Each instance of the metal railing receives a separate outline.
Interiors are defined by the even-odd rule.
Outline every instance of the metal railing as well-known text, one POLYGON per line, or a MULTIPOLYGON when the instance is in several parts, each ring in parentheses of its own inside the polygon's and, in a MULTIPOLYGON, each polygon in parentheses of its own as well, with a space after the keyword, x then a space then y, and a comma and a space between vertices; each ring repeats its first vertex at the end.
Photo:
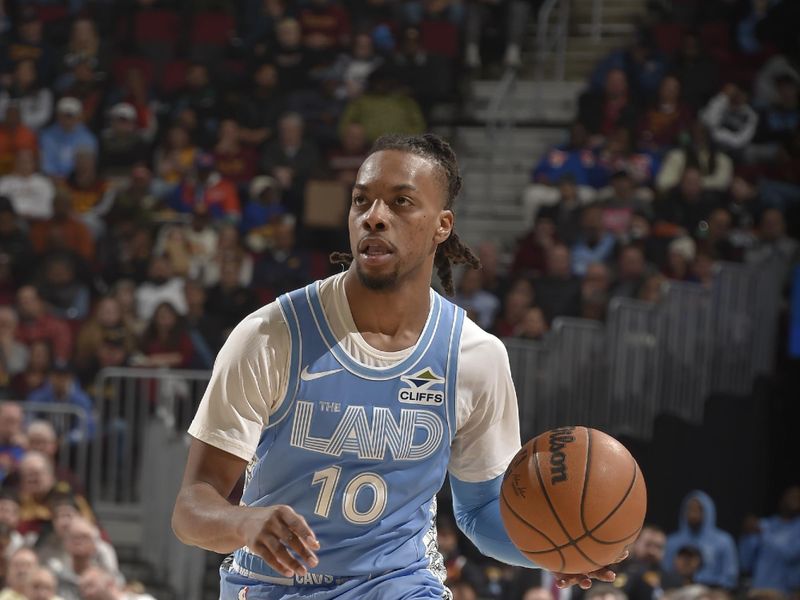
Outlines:
POLYGON ((552 70, 549 79, 563 81, 565 73, 566 49, 568 35, 570 8, 571 0, 547 0, 542 4, 537 16, 536 49, 536 81, 540 82, 548 79, 548 64, 552 63, 552 70))

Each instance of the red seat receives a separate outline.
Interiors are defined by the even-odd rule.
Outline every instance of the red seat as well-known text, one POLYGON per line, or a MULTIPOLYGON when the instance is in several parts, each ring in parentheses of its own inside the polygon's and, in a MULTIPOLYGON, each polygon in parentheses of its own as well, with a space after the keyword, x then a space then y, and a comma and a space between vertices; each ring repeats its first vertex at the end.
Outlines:
POLYGON ((652 33, 658 47, 666 54, 672 54, 677 51, 680 47, 685 28, 682 24, 676 23, 660 23, 653 27, 652 33))
POLYGON ((66 5, 40 5, 34 9, 39 20, 46 24, 52 22, 65 20, 68 16, 68 10, 66 5))
POLYGON ((120 84, 124 82, 129 69, 136 68, 140 69, 148 86, 153 84, 154 76, 154 66, 150 61, 144 58, 136 56, 122 56, 115 60, 112 67, 112 71, 116 82, 120 84))
POLYGON ((184 60, 173 60, 165 63, 161 76, 160 87, 163 92, 169 94, 177 91, 184 85, 187 71, 189 66, 189 62, 184 60))
POLYGON ((440 21, 422 21, 420 24, 420 37, 422 45, 426 50, 432 54, 440 55, 453 59, 457 58, 459 54, 459 35, 457 27, 452 23, 440 21))
POLYGON ((194 17, 190 35, 190 39, 193 44, 212 46, 224 46, 229 40, 235 29, 234 19, 228 13, 215 11, 197 13, 194 17))
POLYGON ((144 10, 136 14, 134 22, 134 37, 136 41, 140 43, 157 42, 164 42, 174 44, 179 36, 180 21, 178 16, 175 12, 168 10, 144 10))

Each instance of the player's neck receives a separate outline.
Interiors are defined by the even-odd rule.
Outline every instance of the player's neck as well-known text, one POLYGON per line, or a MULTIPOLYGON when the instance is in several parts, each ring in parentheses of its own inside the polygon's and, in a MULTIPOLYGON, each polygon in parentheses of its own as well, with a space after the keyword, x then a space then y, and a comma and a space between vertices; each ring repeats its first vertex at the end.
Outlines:
POLYGON ((430 275, 427 281, 421 276, 418 281, 404 281, 402 285, 390 290, 372 290, 363 285, 356 274, 355 269, 351 268, 345 276, 344 286, 353 319, 358 331, 368 344, 381 351, 390 352, 399 351, 413 346, 417 341, 426 323, 430 307, 430 275))

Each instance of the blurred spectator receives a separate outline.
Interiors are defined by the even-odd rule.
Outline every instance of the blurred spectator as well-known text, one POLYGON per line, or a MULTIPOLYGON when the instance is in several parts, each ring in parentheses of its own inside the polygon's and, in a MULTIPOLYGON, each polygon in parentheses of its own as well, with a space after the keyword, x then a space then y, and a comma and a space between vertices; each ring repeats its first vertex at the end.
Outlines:
POLYGON ((552 592, 548 589, 540 586, 536 586, 525 590, 524 594, 522 595, 521 600, 557 600, 552 592))
POLYGON ((467 5, 467 14, 465 26, 465 36, 466 40, 465 57, 465 64, 472 68, 480 67, 482 63, 480 49, 481 36, 487 25, 488 11, 495 6, 499 6, 507 10, 503 40, 507 41, 503 61, 506 66, 516 68, 522 66, 521 46, 525 32, 525 25, 528 21, 531 8, 529 3, 524 0, 511 0, 505 3, 494 0, 471 0, 467 5))
POLYGON ((290 92, 305 89, 309 84, 308 76, 313 66, 311 57, 302 43, 302 31, 300 23, 294 18, 283 18, 275 25, 276 37, 276 43, 272 56, 278 71, 278 80, 283 90, 290 92))
MULTIPOLYGON (((230 256, 221 260, 219 282, 208 290, 207 307, 210 312, 219 316, 225 329, 231 329, 242 319, 257 308, 259 303, 254 290, 250 287, 241 283, 241 262, 236 256, 230 256)), ((277 247, 274 251, 280 251, 277 247)))
POLYGON ((711 99, 700 115, 710 131, 711 137, 719 147, 735 156, 740 157, 748 144, 753 140, 759 121, 759 115, 748 105, 746 93, 735 84, 729 83, 722 88, 721 92, 711 99))
POLYGON ((698 242, 698 251, 708 256, 714 260, 737 262, 742 259, 742 251, 733 244, 731 240, 732 216, 725 208, 714 208, 708 218, 706 227, 700 231, 698 242))
POLYGON ((310 0, 300 9, 298 19, 302 32, 304 46, 321 60, 331 52, 346 47, 350 40, 350 22, 348 13, 336 0, 310 0))
POLYGON ((752 574, 752 588, 778 590, 786 594, 796 591, 800 585, 800 486, 795 485, 785 490, 780 499, 778 507, 778 513, 770 517, 761 519, 751 516, 747 519, 742 537, 739 544, 739 554, 743 571, 752 574))
POLYGON ((719 197, 703 189, 702 174, 699 169, 695 167, 687 166, 681 178, 680 184, 671 191, 668 196, 657 200, 654 204, 654 213, 656 222, 664 224, 660 230, 668 237, 674 236, 676 231, 680 229, 692 235, 696 233, 701 222, 706 222, 711 211, 720 205, 719 197))
POLYGON ((727 155, 719 150, 715 141, 709 135, 708 129, 699 121, 694 121, 689 128, 690 135, 679 147, 669 151, 666 156, 658 173, 655 183, 656 189, 661 192, 669 190, 679 183, 682 175, 687 167, 691 167, 699 169, 702 179, 702 185, 705 190, 722 192, 728 189, 733 177, 733 163, 727 155))
POLYGON ((633 245, 629 245, 622 248, 618 255, 615 283, 611 291, 612 296, 616 296, 630 298, 636 298, 647 274, 647 263, 643 252, 640 247, 633 245))
POLYGON ((708 49, 704 47, 698 32, 690 30, 684 33, 681 40, 681 44, 673 60, 672 70, 682 83, 682 97, 690 107, 700 107, 704 105, 718 88, 718 65, 709 57, 708 49))
POLYGON ((40 340, 46 340, 52 347, 54 357, 59 360, 68 360, 72 350, 72 334, 68 325, 62 320, 53 315, 44 302, 35 287, 28 285, 19 288, 17 295, 17 307, 20 320, 16 335, 21 342, 27 344, 40 340))
POLYGON ((135 285, 146 280, 153 249, 153 242, 151 229, 144 224, 139 224, 120 232, 113 232, 113 235, 106 235, 105 239, 109 246, 104 256, 104 262, 102 266, 104 280, 113 283, 121 279, 131 280, 135 285))
POLYGON ((526 311, 522 319, 517 326, 515 330, 516 336, 527 339, 536 340, 541 340, 549 330, 549 326, 542 310, 538 307, 529 307, 526 311))
POLYGON ((616 247, 615 237, 605 228, 603 220, 604 212, 602 207, 596 204, 584 206, 581 211, 579 234, 576 241, 571 247, 572 263, 572 272, 579 277, 585 276, 589 264, 597 262, 609 262, 614 255, 616 247))
MULTIPOLYGON (((447 574, 445 585, 450 586, 460 582, 465 582, 471 584, 475 590, 481 590, 485 584, 486 579, 481 566, 465 556, 459 546, 458 531, 455 525, 448 516, 440 516, 437 520, 437 542, 439 550, 443 558, 447 574)), ((473 598, 476 597, 473 590, 473 598)))
POLYGON ((278 182, 286 195, 285 198, 293 213, 298 216, 302 213, 301 206, 305 185, 308 179, 318 167, 319 159, 319 151, 314 142, 304 137, 304 120, 298 113, 287 113, 280 118, 278 125, 278 137, 266 146, 261 162, 261 170, 275 178, 278 182))
POLYGON ((193 260, 191 243, 186 233, 187 227, 179 225, 165 225, 159 229, 158 236, 153 251, 154 254, 163 256, 169 261, 172 273, 178 277, 185 277, 189 272, 193 260))
POLYGON ((34 390, 42 386, 46 381, 52 362, 53 362, 51 345, 48 339, 39 339, 28 343, 29 355, 29 359, 25 370, 17 374, 11 381, 11 387, 10 394, 15 398, 24 398, 34 390))
POLYGON ((16 37, 12 39, 6 48, 5 57, 8 62, 6 66, 7 70, 13 70, 15 64, 21 61, 29 59, 36 61, 37 70, 43 83, 49 83, 53 74, 54 62, 54 56, 53 49, 43 35, 43 22, 39 19, 36 9, 32 6, 20 5, 20 10, 18 14, 17 33, 16 37))
MULTIPOLYGON (((8 487, 5 486, 0 489, 0 534, 6 533, 7 538, 7 542, 4 547, 5 553, 0 550, 0 563, 4 568, 6 565, 5 560, 13 554, 16 550, 28 545, 25 538, 17 531, 20 519, 20 509, 19 500, 16 494, 8 487), (7 531, 5 532, 1 531, 4 527, 7 531)), ((0 573, 0 579, 5 577, 6 573, 5 568, 0 573)))
POLYGON ((16 149, 15 165, 12 172, 0 178, 0 196, 6 196, 11 200, 17 215, 25 219, 47 219, 53 216, 53 200, 55 193, 55 188, 51 180, 37 172, 36 156, 34 150, 25 148, 16 149))
POLYGON ((188 131, 183 127, 176 124, 169 128, 161 146, 156 149, 154 158, 155 172, 160 181, 168 185, 167 191, 181 182, 184 177, 188 175, 194 163, 198 149, 192 142, 188 131))
POLYGON ((425 111, 433 101, 447 98, 452 92, 454 85, 454 73, 449 64, 447 57, 429 52, 422 46, 420 30, 414 27, 404 28, 390 63, 391 66, 401 84, 407 88, 418 101, 425 111))
POLYGON ((624 591, 611 584, 599 582, 593 585, 583 596, 584 600, 628 600, 628 598, 624 591))
POLYGON ((593 169, 591 185, 597 188, 602 188, 609 184, 611 175, 624 170, 633 178, 637 187, 651 184, 659 168, 659 158, 657 154, 646 151, 635 151, 631 130, 625 127, 620 127, 613 131, 605 144, 599 151, 597 156, 598 162, 597 168, 593 169))
POLYGON ((358 170, 366 158, 369 149, 364 127, 357 123, 351 123, 341 131, 340 142, 328 155, 327 162, 334 178, 350 189, 355 182, 358 170))
POLYGON ((549 324, 558 316, 577 316, 580 312, 580 280, 572 274, 570 249, 562 244, 556 244, 549 249, 547 256, 547 275, 534 281, 537 303, 542 309, 549 324))
POLYGON ((112 107, 127 104, 134 107, 136 115, 136 127, 143 140, 150 142, 156 135, 158 128, 157 114, 158 102, 153 96, 152 91, 148 88, 148 84, 142 69, 137 66, 130 66, 126 71, 122 85, 112 92, 108 100, 112 107))
POLYGON ((243 143, 239 127, 235 119, 223 119, 220 123, 217 142, 214 148, 214 157, 216 169, 223 178, 237 185, 244 185, 252 179, 256 172, 257 155, 254 147, 243 143))
POLYGON ((755 55, 762 51, 762 43, 757 34, 757 29, 758 25, 767 15, 771 7, 779 2, 779 0, 749 0, 743 3, 746 7, 743 17, 738 22, 736 26, 736 37, 739 48, 744 54, 755 55))
POLYGON ((144 224, 154 219, 159 199, 156 195, 155 187, 151 171, 144 165, 136 165, 131 168, 128 180, 115 190, 111 206, 104 219, 107 225, 107 233, 114 235, 119 228, 131 225, 144 224))
POLYGON ((109 211, 114 199, 110 184, 106 179, 98 175, 96 155, 88 149, 82 148, 76 152, 74 169, 60 188, 69 195, 71 212, 87 226, 95 238, 99 237, 105 229, 104 215, 109 211))
POLYGON ((57 579, 51 570, 45 567, 40 567, 33 570, 28 580, 25 595, 28 600, 64 600, 57 596, 57 579))
POLYGON ((637 298, 645 302, 654 303, 659 302, 665 292, 666 281, 665 277, 659 273, 654 273, 654 274, 647 276, 638 291, 637 298))
POLYGON ((280 116, 286 109, 286 100, 279 84, 278 71, 275 65, 271 63, 263 63, 254 68, 249 91, 240 98, 236 113, 240 129, 240 137, 242 142, 255 146, 260 146, 274 136, 277 123, 280 116))
POLYGON ((568 175, 576 185, 591 185, 593 181, 592 171, 596 168, 596 155, 590 146, 588 133, 584 125, 577 120, 570 127, 570 137, 567 143, 553 147, 544 154, 532 174, 532 181, 536 183, 543 183, 553 185, 565 180, 568 175))
POLYGON ((42 299, 49 305, 51 313, 56 317, 70 321, 80 321, 88 316, 91 298, 89 287, 77 278, 77 267, 74 259, 71 255, 62 253, 55 253, 49 255, 44 261, 37 287, 42 299))
POLYGON ((62 559, 56 558, 50 560, 48 565, 56 574, 58 581, 58 593, 65 600, 83 600, 79 588, 79 580, 82 574, 92 565, 97 564, 101 566, 98 551, 99 531, 91 522, 79 516, 74 516, 67 527, 64 539, 64 547, 66 554, 62 559))
POLYGON ((645 111, 639 123, 638 139, 639 145, 658 151, 674 145, 682 131, 688 126, 691 116, 689 108, 681 101, 681 82, 675 76, 666 75, 658 86, 658 93, 653 105, 645 111))
POLYGON ((651 213, 649 199, 643 199, 650 195, 649 191, 643 188, 637 189, 634 180, 627 171, 623 170, 612 175, 610 189, 599 197, 602 216, 603 229, 619 239, 624 238, 631 226, 635 214, 647 214, 651 213))
MULTIPOLYGON (((45 526, 50 527, 53 516, 51 508, 51 502, 54 497, 73 493, 68 482, 56 480, 54 472, 54 465, 47 456, 35 451, 28 451, 19 463, 20 524, 18 528, 20 532, 24 534, 28 533, 39 534, 45 526)), ((83 496, 74 493, 74 500, 82 516, 92 522, 95 521, 91 508, 83 496)))
POLYGON ((697 255, 696 245, 693 239, 687 236, 682 236, 674 239, 669 243, 667 251, 666 262, 663 269, 663 273, 670 279, 681 281, 686 281, 690 279, 690 267, 697 255))
POLYGON ((672 565, 678 550, 686 546, 693 546, 699 548, 702 558, 702 565, 696 574, 696 582, 731 589, 736 586, 739 574, 737 553, 735 543, 730 535, 716 527, 716 509, 713 500, 704 492, 697 490, 688 494, 684 499, 680 510, 679 529, 668 536, 662 564, 666 570, 672 565))
MULTIPOLYGON (((223 264, 231 260, 237 261, 240 267, 238 280, 240 284, 245 287, 249 286, 253 278, 254 268, 254 260, 243 248, 240 242, 238 229, 229 223, 220 227, 218 231, 218 240, 216 248, 212 256, 202 261, 193 261, 190 275, 194 277, 201 277, 204 285, 208 287, 215 285, 220 281, 223 264)), ((276 223, 273 228, 273 238, 277 231, 280 223, 276 223)))
POLYGON ((146 321, 150 320, 155 312, 158 305, 166 302, 171 304, 176 311, 181 315, 186 313, 186 307, 183 289, 184 285, 183 279, 174 275, 171 264, 165 256, 156 255, 151 258, 148 273, 148 279, 137 288, 135 295, 136 299, 137 313, 140 318, 146 321))
POLYGON ((126 102, 122 102, 113 106, 109 111, 107 127, 102 131, 100 142, 100 166, 104 174, 111 177, 119 177, 125 175, 132 165, 145 162, 147 158, 147 144, 138 127, 136 107, 126 102))
POLYGON ((194 279, 189 279, 186 283, 184 289, 188 311, 186 315, 187 330, 194 349, 194 362, 198 368, 210 369, 213 365, 215 357, 223 342, 223 324, 219 316, 206 309, 207 293, 201 281, 194 279))
POLYGON ((59 440, 54 427, 50 421, 44 420, 33 420, 28 426, 25 433, 28 444, 28 450, 39 452, 49 458, 54 467, 54 473, 56 480, 66 482, 76 493, 83 493, 83 484, 74 472, 72 472, 66 464, 58 464, 59 440))
POLYGON ((780 145, 790 139, 794 131, 800 127, 800 84, 792 75, 785 74, 777 77, 775 82, 776 90, 776 98, 767 106, 761 110, 758 122, 759 126, 755 137, 756 147, 750 149, 751 160, 768 160, 774 157, 780 145))
POLYGON ((426 124, 419 105, 415 100, 399 87, 396 78, 387 67, 376 69, 369 77, 367 89, 363 95, 350 101, 347 105, 341 118, 339 127, 340 135, 350 123, 357 123, 363 125, 368 141, 373 142, 382 135, 387 133, 410 134, 419 134, 425 130, 426 124))
POLYGON ((113 298, 118 302, 122 315, 122 321, 129 330, 138 333, 142 331, 145 325, 138 313, 137 300, 136 294, 137 288, 135 281, 128 279, 120 279, 113 287, 111 293, 113 298))
POLYGON ((63 69, 70 69, 79 61, 91 60, 101 72, 107 69, 106 62, 111 54, 104 41, 100 39, 95 23, 89 17, 78 17, 72 23, 67 44, 63 56, 63 69))
POLYGON ((9 475, 15 472, 18 464, 24 455, 27 442, 22 427, 24 417, 21 405, 15 402, 4 401, 0 403, 0 481, 5 481, 9 475))
MULTIPOLYGON (((158 303, 150 320, 142 335, 140 346, 140 353, 133 356, 131 362, 134 366, 149 367, 186 368, 190 366, 193 356, 193 350, 191 339, 187 333, 184 319, 177 311, 174 305, 168 301, 158 303)), ((183 296, 180 300, 185 303, 183 296)))
POLYGON ((602 263, 596 262, 588 265, 585 274, 581 283, 581 307, 580 316, 585 319, 600 321, 605 320, 609 298, 609 290, 611 279, 608 267, 602 263))
POLYGON ((19 320, 16 312, 13 307, 0 305, 0 387, 7 388, 12 377, 25 370, 29 357, 29 349, 15 337, 19 320))
POLYGON ((753 84, 753 103, 755 107, 760 108, 766 107, 775 103, 779 97, 778 83, 782 77, 787 76, 792 78, 796 81, 800 81, 800 72, 790 59, 785 55, 780 54, 773 56, 766 61, 759 71, 753 84))
POLYGON ((474 585, 467 581, 460 581, 447 584, 452 594, 452 600, 478 600, 478 596, 474 585))
POLYGON ((268 252, 261 256, 254 268, 253 282, 256 287, 265 289, 276 296, 301 286, 301 282, 310 280, 310 257, 305 249, 296 245, 296 222, 292 216, 286 215, 275 224, 273 230, 273 243, 268 252))
POLYGON ((42 171, 46 174, 55 178, 64 179, 72 172, 75 166, 75 155, 79 149, 85 148, 97 154, 98 147, 97 139, 82 122, 82 106, 80 101, 71 97, 64 97, 58 101, 56 109, 56 122, 42 131, 39 140, 42 162, 42 171))
POLYGON ((216 127, 220 107, 219 88, 212 83, 207 65, 199 63, 193 63, 187 70, 184 85, 172 102, 173 115, 179 115, 187 110, 191 111, 196 120, 201 139, 195 141, 203 142, 211 135, 216 127))
POLYGON ((124 346, 128 352, 132 351, 136 342, 136 332, 131 329, 129 324, 124 321, 121 307, 117 299, 112 296, 107 296, 100 299, 95 306, 93 316, 80 329, 77 336, 75 355, 75 364, 77 369, 82 370, 90 366, 95 358, 102 342, 114 339, 124 346))
POLYGON ((602 91, 589 90, 580 97, 578 121, 582 123, 590 135, 602 138, 611 136, 614 131, 622 127, 630 129, 636 125, 638 118, 638 110, 633 100, 630 96, 627 77, 624 71, 618 68, 608 70, 602 91))
POLYGON ((800 243, 786 234, 786 225, 784 216, 782 212, 773 208, 768 208, 761 213, 756 229, 756 240, 752 247, 747 250, 745 256, 746 262, 752 264, 760 263, 773 256, 781 257, 787 265, 793 264, 797 259, 800 243))
POLYGON ((330 68, 329 74, 340 82, 336 92, 337 97, 344 99, 355 98, 363 93, 368 77, 383 63, 383 59, 376 53, 372 39, 368 33, 358 33, 354 36, 352 46, 348 52, 340 54, 337 59, 330 68))
POLYGON ((618 581, 623 582, 623 589, 630 600, 655 600, 662 591, 662 579, 663 575, 661 566, 666 540, 665 533, 657 526, 645 523, 637 539, 632 546, 630 558, 622 563, 617 571, 618 581))
POLYGON ((53 202, 53 216, 49 219, 33 222, 30 227, 30 240, 36 254, 41 255, 54 251, 66 251, 74 253, 90 264, 94 260, 95 248, 93 237, 89 229, 75 214, 72 208, 72 197, 69 192, 63 189, 57 189, 53 202))
POLYGON ((617 69, 625 73, 634 98, 639 102, 648 101, 655 97, 660 83, 664 77, 667 65, 652 37, 645 31, 638 33, 633 43, 628 47, 613 51, 596 66, 590 78, 591 87, 597 90, 602 89, 611 70, 617 69))
POLYGON ((95 130, 99 127, 102 119, 102 108, 105 92, 105 83, 102 75, 96 71, 96 60, 88 56, 81 56, 76 58, 71 67, 71 72, 61 76, 54 86, 59 95, 73 97, 81 102, 84 122, 90 129, 95 130))
MULTIPOLYGON (((510 272, 512 276, 537 277, 547 272, 547 254, 557 241, 556 228, 552 218, 543 209, 537 217, 533 228, 518 242, 510 272)), ((557 210, 566 212, 571 210, 563 207, 559 204, 557 210)))
POLYGON ((502 311, 494 324, 492 331, 499 338, 512 337, 525 317, 527 312, 534 304, 534 287, 528 279, 520 278, 514 281, 510 286, 504 298, 502 311))
POLYGON ((93 408, 93 402, 91 398, 81 387, 74 375, 72 366, 63 361, 54 361, 47 381, 43 386, 29 394, 25 400, 42 404, 56 404, 75 407, 84 411, 85 417, 86 431, 80 425, 80 421, 68 414, 51 417, 53 421, 59 424, 57 434, 73 443, 81 441, 93 436, 94 429, 93 408))
POLYGON ((9 558, 7 572, 5 580, 5 586, 0 593, 0 600, 29 600, 26 594, 30 579, 39 566, 38 558, 33 550, 26 548, 22 548, 18 550, 9 558))
POLYGON ((124 591, 121 587, 118 579, 115 574, 109 572, 97 566, 89 566, 82 574, 79 581, 80 592, 82 596, 82 600, 155 600, 152 596, 145 594, 141 594, 124 591))
POLYGON ((168 199, 169 207, 181 213, 192 213, 196 212, 207 213, 213 220, 227 220, 237 222, 240 216, 240 208, 237 190, 232 183, 222 178, 220 174, 215 170, 215 161, 213 155, 205 153, 198 153, 195 158, 194 166, 170 195, 168 199))
POLYGON ((0 92, 0 119, 7 120, 7 112, 10 104, 14 102, 19 108, 21 124, 32 130, 38 131, 51 120, 53 112, 53 96, 51 90, 47 88, 39 78, 35 61, 30 59, 22 59, 15 64, 11 85, 0 92))
POLYGON ((491 293, 482 289, 481 275, 478 269, 467 268, 462 272, 453 302, 464 309, 471 318, 482 328, 488 331, 494 322, 500 307, 500 300, 491 293))
POLYGON ((697 546, 691 545, 683 545, 677 549, 674 555, 671 568, 667 570, 663 584, 666 591, 675 590, 677 589, 686 593, 690 591, 690 588, 700 586, 693 586, 697 581, 698 572, 704 567, 703 555, 701 551, 697 546))
POLYGON ((0 118, 0 175, 5 175, 11 172, 18 154, 25 151, 31 152, 35 155, 38 151, 38 145, 36 134, 21 122, 20 106, 18 102, 9 102, 6 108, 4 117, 0 118))

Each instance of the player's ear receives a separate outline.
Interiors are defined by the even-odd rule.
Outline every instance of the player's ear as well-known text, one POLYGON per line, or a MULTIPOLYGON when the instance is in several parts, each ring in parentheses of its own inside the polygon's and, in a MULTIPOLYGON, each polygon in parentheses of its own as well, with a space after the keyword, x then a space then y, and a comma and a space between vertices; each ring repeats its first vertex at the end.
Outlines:
POLYGON ((454 216, 452 211, 445 209, 440 212, 438 218, 439 220, 434 239, 437 245, 443 242, 450 236, 452 231, 454 222, 454 216))

